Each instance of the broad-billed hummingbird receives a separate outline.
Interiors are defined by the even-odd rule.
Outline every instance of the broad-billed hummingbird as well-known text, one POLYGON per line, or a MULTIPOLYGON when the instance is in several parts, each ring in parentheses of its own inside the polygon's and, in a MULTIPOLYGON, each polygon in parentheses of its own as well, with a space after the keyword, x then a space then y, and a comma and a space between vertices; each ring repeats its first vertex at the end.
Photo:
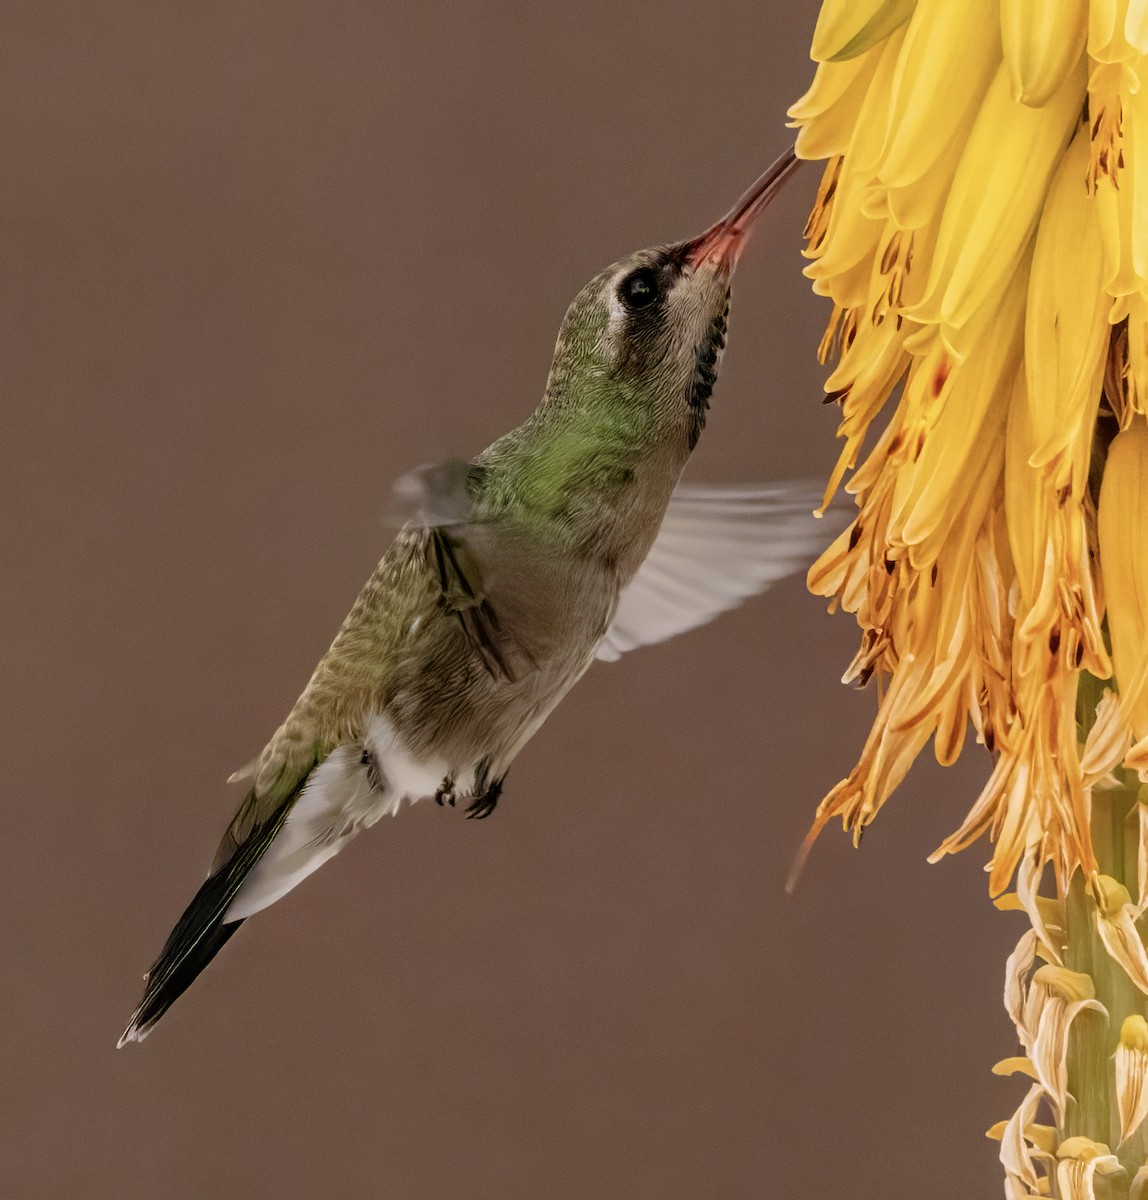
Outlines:
POLYGON ((698 626, 802 564, 817 545, 807 487, 726 488, 679 484, 679 476, 702 431, 725 343, 732 273, 755 221, 798 164, 789 150, 774 162, 727 215, 697 238, 633 253, 593 277, 576 295, 562 323, 543 399, 526 421, 473 459, 420 469, 395 489, 408 518, 361 593, 297 702, 256 761, 232 778, 250 780, 246 797, 224 836, 208 877, 176 925, 147 977, 145 994, 119 1044, 141 1040, 247 918, 281 897, 365 829, 407 802, 433 796, 440 804, 466 800, 468 816, 485 817, 494 809, 512 760, 591 663, 698 626))

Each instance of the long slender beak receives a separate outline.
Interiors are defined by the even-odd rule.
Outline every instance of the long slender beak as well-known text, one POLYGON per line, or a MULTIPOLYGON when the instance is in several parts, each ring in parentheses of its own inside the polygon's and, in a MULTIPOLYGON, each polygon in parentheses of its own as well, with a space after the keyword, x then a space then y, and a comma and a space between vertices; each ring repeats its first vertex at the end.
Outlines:
POLYGON ((694 269, 704 262, 716 269, 732 273, 755 222, 790 176, 801 164, 790 147, 770 165, 748 190, 726 216, 689 244, 685 260, 694 269))

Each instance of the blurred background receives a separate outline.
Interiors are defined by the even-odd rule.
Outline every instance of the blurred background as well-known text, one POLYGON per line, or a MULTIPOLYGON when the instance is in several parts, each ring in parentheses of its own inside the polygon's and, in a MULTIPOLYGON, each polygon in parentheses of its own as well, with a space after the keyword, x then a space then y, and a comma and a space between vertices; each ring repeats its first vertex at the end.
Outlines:
MULTIPOLYGON (((592 671, 523 753, 489 822, 423 804, 382 823, 288 898, 249 924, 143 1046, 114 1050, 150 962, 201 878, 241 793, 223 780, 258 751, 293 701, 390 536, 381 519, 392 479, 422 461, 477 452, 536 405, 565 305, 592 272, 636 247, 700 233, 785 145, 784 108, 808 86, 813 1, 409 5, 341 2, 61 3, 12 9, 0 50, 0 372, 4 434, 0 448, 0 659, 6 819, 0 846, 0 1194, 6 1197, 499 1198, 853 1197, 998 1194, 999 1167, 983 1129, 1013 1111, 1024 1084, 988 1073, 1014 1046, 1000 1000, 1005 958, 1024 925, 991 909, 981 871, 985 846, 931 868, 924 859, 972 802, 989 765, 977 746, 949 772, 922 761, 856 852, 836 828, 818 843, 795 898, 782 884, 817 801, 854 763, 876 700, 839 684, 856 632, 793 579, 707 628, 592 671)), ((736 279, 730 350, 691 477, 730 482, 825 474, 835 457, 836 409, 823 407, 815 351, 828 310, 801 278, 800 233, 818 176, 806 167, 756 234, 736 279)))

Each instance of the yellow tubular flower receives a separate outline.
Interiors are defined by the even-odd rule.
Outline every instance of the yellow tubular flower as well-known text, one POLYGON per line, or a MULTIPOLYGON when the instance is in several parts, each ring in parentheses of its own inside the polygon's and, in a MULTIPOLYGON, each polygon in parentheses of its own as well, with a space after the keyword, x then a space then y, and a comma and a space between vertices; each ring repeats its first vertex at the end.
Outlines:
POLYGON ((851 59, 883 40, 908 19, 916 4, 916 0, 829 0, 823 5, 813 37, 811 56, 815 61, 838 62, 851 59))
POLYGON ((1000 908, 1023 911, 1033 925, 1009 960, 1005 1000, 1025 1053, 998 1066, 1033 1076, 1032 1090, 1012 1120, 995 1125, 1011 1196, 1148 1196, 1148 714, 1148 0, 825 0, 814 39, 815 80, 791 110, 799 157, 827 160, 806 233, 807 276, 833 306, 819 355, 834 362, 824 390, 840 408, 841 453, 828 481, 825 504, 842 484, 856 500, 856 519, 809 570, 808 587, 857 619, 862 643, 844 679, 878 684, 876 716, 855 768, 821 801, 809 841, 834 817, 858 839, 930 740, 939 763, 952 763, 972 734, 993 756, 988 780, 964 820, 933 856, 956 852, 986 833, 993 842, 988 885, 1000 908))
POLYGON ((1133 1015, 1124 1020, 1120 1033, 1120 1041, 1115 1053, 1116 1090, 1119 1103, 1120 1127, 1120 1142, 1127 1141, 1138 1129, 1148 1114, 1148 1025, 1140 1015, 1133 1015))
POLYGON ((1097 1200, 1095 1177, 1122 1173, 1118 1159, 1110 1153, 1108 1146, 1084 1137, 1073 1137, 1061 1143, 1057 1151, 1057 1170, 1058 1194, 1065 1200, 1097 1200))
POLYGON ((1132 737, 1137 743, 1137 764, 1143 762, 1141 778, 1148 778, 1144 740, 1148 738, 1148 687, 1144 686, 1148 663, 1148 459, 1148 426, 1138 415, 1128 429, 1118 434, 1110 447, 1101 493, 1099 519, 1100 548, 1105 565, 1109 623, 1117 672, 1117 682, 1124 700, 1125 715, 1132 737))
POLYGON ((1045 103, 1063 83, 1070 69, 1079 61, 1087 38, 1088 0, 1001 0, 1000 9, 1002 47, 1014 98, 1023 103, 1039 107, 1045 103))

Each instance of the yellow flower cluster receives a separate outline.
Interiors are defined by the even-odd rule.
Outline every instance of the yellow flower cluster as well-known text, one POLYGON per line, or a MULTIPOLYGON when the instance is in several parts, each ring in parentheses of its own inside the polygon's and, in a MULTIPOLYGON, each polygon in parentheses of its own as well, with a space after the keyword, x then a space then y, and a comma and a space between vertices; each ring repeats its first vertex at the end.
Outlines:
POLYGON ((843 447, 825 498, 845 479, 859 506, 855 521, 810 570, 809 588, 857 616, 863 641, 845 679, 879 682, 880 708, 857 766, 821 803, 813 832, 837 816, 855 836, 873 818, 931 737, 940 763, 955 761, 970 727, 996 757, 991 777, 963 823, 938 849, 937 856, 961 849, 986 832, 995 840, 989 889, 1001 894, 1023 858, 1054 865, 1061 895, 1076 867, 1097 871, 1089 830, 1091 795, 1120 763, 1148 772, 1148 246, 1148 0, 825 0, 814 38, 815 82, 791 110, 800 158, 828 160, 806 232, 813 288, 834 302, 821 356, 837 356, 825 391, 840 406, 843 447), (1082 670, 1113 682, 1085 744, 1078 739, 1077 695, 1082 670))

